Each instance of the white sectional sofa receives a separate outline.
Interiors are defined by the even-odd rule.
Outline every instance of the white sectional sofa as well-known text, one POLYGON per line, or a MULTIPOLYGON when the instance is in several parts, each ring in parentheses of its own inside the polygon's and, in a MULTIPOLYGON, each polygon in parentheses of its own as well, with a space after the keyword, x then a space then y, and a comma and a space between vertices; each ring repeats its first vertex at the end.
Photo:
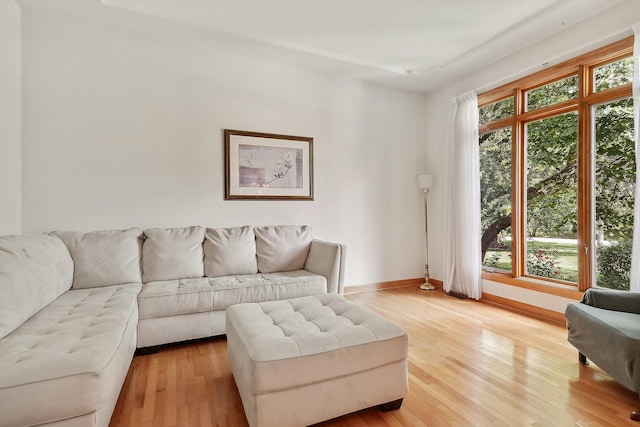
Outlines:
POLYGON ((184 228, 83 232, 56 232, 37 235, 0 236, 0 427, 41 425, 62 426, 107 426, 109 422, 135 350, 170 343, 225 334, 225 309, 240 302, 259 302, 326 293, 343 293, 345 246, 313 239, 309 226, 242 227, 213 229, 194 226, 184 228))

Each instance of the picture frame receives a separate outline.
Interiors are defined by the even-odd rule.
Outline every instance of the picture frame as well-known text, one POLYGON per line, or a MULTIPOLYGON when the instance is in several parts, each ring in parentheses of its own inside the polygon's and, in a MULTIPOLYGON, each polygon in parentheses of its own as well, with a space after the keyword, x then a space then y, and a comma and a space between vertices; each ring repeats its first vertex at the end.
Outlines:
POLYGON ((307 137, 226 129, 224 129, 225 186, 225 200, 243 199, 248 200, 313 200, 313 138, 307 137))

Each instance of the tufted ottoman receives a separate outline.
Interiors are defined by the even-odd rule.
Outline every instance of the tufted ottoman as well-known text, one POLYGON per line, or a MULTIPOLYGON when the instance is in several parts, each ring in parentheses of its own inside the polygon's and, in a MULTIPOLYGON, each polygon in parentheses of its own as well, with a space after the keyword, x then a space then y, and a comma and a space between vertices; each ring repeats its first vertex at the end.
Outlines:
POLYGON ((399 408, 408 389, 407 366, 408 338, 405 330, 388 320, 335 294, 323 294, 286 300, 235 305, 227 309, 226 322, 228 357, 250 427, 279 426, 304 426, 377 405, 386 410, 399 408))

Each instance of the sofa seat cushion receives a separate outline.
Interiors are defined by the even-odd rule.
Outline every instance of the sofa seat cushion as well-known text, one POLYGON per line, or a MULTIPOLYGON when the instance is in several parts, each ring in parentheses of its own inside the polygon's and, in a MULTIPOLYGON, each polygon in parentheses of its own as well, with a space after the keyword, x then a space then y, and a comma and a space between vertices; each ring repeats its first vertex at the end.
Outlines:
MULTIPOLYGON (((90 289, 71 290, 63 294, 9 335, 0 340, 0 411, 2 418, 0 425, 30 425, 87 414, 99 410, 112 394, 116 381, 120 380, 114 372, 121 367, 113 367, 114 362, 122 364, 123 359, 121 347, 130 346, 135 337, 135 326, 137 322, 137 311, 136 298, 142 284, 126 284, 115 286, 90 289)), ((124 362, 129 366, 130 358, 124 362)))
POLYGON ((145 283, 138 299, 140 319, 145 319, 219 310, 223 310, 234 304, 249 302, 259 302, 325 293, 327 292, 327 284, 324 276, 311 273, 305 270, 265 274, 221 276, 223 277, 173 280, 145 283))

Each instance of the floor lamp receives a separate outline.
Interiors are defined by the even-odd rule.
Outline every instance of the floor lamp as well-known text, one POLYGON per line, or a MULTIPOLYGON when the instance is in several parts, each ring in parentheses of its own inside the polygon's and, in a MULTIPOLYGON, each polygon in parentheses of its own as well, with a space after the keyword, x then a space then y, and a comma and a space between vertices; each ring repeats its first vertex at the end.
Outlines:
POLYGON ((419 186, 423 191, 425 227, 424 226, 425 234, 424 244, 425 254, 425 265, 424 267, 425 283, 419 286, 421 290, 433 290, 436 288, 429 283, 430 276, 429 275, 428 246, 428 194, 433 182, 434 174, 428 173, 417 175, 419 186))

